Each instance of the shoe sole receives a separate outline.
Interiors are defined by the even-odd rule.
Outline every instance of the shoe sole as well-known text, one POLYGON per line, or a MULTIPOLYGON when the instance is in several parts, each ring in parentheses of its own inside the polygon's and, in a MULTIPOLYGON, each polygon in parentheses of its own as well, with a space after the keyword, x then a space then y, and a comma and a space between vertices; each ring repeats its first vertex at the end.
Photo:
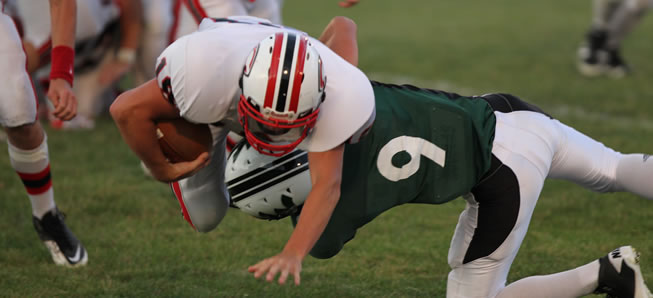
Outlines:
POLYGON ((582 75, 588 77, 597 77, 603 74, 604 74, 604 67, 599 65, 593 65, 582 62, 578 62, 577 67, 578 72, 582 75))
POLYGON ((626 265, 630 267, 635 273, 635 293, 634 298, 653 298, 653 294, 650 292, 645 283, 640 268, 639 263, 639 259, 640 255, 635 248, 628 246, 624 247, 620 247, 620 251, 623 259, 626 265))
POLYGON ((86 265, 88 261, 88 254, 84 250, 84 255, 80 261, 72 265, 61 251, 55 241, 48 240, 43 242, 48 249, 55 264, 57 265, 64 266, 72 268, 80 267, 86 265))

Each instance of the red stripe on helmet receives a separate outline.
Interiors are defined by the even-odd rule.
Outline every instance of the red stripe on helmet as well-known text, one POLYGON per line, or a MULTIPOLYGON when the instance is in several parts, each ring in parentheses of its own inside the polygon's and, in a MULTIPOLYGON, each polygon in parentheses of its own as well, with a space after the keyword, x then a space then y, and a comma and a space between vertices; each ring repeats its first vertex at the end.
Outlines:
POLYGON ((299 97, 302 81, 306 53, 308 38, 301 35, 299 45, 297 59, 294 76, 289 111, 297 113, 297 109, 299 101, 299 97))
POLYGON ((182 210, 182 213, 184 218, 193 228, 193 229, 197 230, 191 220, 186 207, 184 203, 181 190, 178 182, 172 182, 170 184, 172 188, 176 198, 177 198, 182 210))
POLYGON ((275 40, 273 48, 273 51, 270 68, 269 68, 267 88, 266 91, 264 105, 265 108, 271 108, 274 98, 274 92, 276 85, 278 68, 279 64, 281 49, 284 37, 284 33, 275 33, 275 40))

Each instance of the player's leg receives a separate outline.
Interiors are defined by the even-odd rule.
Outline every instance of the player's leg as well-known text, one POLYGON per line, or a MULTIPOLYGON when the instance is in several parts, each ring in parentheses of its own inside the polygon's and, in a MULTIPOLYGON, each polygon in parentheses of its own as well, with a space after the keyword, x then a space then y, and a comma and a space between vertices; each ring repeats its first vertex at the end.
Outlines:
POLYGON ((593 0, 593 11, 591 27, 586 35, 585 42, 578 50, 578 61, 577 66, 580 73, 587 76, 595 76, 603 74, 605 67, 605 54, 603 50, 607 39, 607 27, 615 12, 627 0, 593 0))
POLYGON ((607 38, 605 44, 605 49, 607 53, 606 70, 607 74, 613 77, 618 78, 627 75, 630 69, 621 56, 620 51, 624 38, 639 24, 642 18, 648 11, 650 5, 649 0, 624 0, 624 3, 617 8, 606 27, 607 38))
POLYGON ((460 216, 450 247, 448 261, 452 269, 448 276, 447 297, 494 297, 504 288, 510 267, 526 234, 531 217, 546 176, 546 166, 531 161, 536 158, 524 155, 520 152, 534 152, 535 157, 551 155, 535 134, 525 134, 518 128, 504 125, 498 117, 496 135, 493 148, 493 157, 491 169, 478 185, 472 189, 472 194, 465 197, 468 202, 466 208, 460 216), (522 147, 527 147, 533 151, 522 151, 522 147), (521 142, 513 141, 518 137, 521 142))
POLYGON ((616 249, 599 259, 582 266, 563 272, 548 275, 528 277, 509 284, 497 297, 511 297, 577 297, 591 293, 608 294, 612 297, 624 297, 647 298, 653 297, 644 282, 639 265, 639 253, 630 246, 624 246, 616 249))
POLYGON ((229 196, 225 184, 226 144, 226 131, 211 126, 214 143, 210 163, 194 175, 190 177, 171 183, 172 190, 180 205, 183 217, 194 229, 200 232, 208 232, 214 229, 221 221, 226 214, 229 204, 229 196))
POLYGON ((239 0, 244 2, 248 7, 248 15, 261 18, 268 19, 271 23, 276 24, 282 24, 282 18, 281 14, 282 10, 282 3, 278 0, 258 0, 254 2, 250 2, 249 0, 239 0))
POLYGON ((194 32, 198 27, 202 19, 206 17, 215 18, 222 18, 230 16, 243 16, 247 15, 247 11, 241 0, 179 0, 182 4, 178 13, 176 14, 178 18, 176 22, 176 27, 172 29, 175 33, 175 40, 184 35, 194 32))
POLYGON ((8 137, 8 148, 11 165, 18 174, 25 187, 32 206, 33 221, 39 235, 49 249, 56 264, 64 265, 84 265, 87 261, 87 254, 82 245, 67 227, 64 222, 63 217, 56 207, 50 173, 50 166, 46 135, 36 118, 36 99, 31 81, 26 71, 26 59, 21 46, 20 40, 11 19, 0 12, 0 67, 8 77, 0 81, 0 124, 6 128, 8 137))
POLYGON ((155 65, 157 57, 165 49, 168 44, 168 39, 173 21, 173 0, 144 0, 143 3, 145 24, 142 42, 138 52, 138 58, 134 66, 134 74, 135 80, 134 85, 139 85, 154 77, 155 73, 155 65))
POLYGON ((622 154, 556 120, 551 120, 554 124, 559 133, 558 142, 550 172, 548 177, 568 180, 595 191, 604 192, 627 191, 649 199, 653 199, 653 185, 650 180, 653 175, 653 159, 647 154, 638 153, 630 154, 622 154))
MULTIPOLYGON (((536 297, 534 293, 543 297, 575 297, 588 294, 595 291, 612 293, 618 296, 631 297, 636 293, 635 297, 648 297, 648 290, 641 275, 635 252, 629 247, 622 247, 620 255, 614 254, 574 269, 550 275, 525 278, 509 285, 498 293, 498 297, 536 297), (623 269, 622 260, 629 269, 623 269)), ((560 159, 562 148, 569 147, 566 139, 571 138, 578 140, 574 133, 578 133, 539 113, 525 112, 515 112, 508 114, 497 115, 497 139, 495 143, 498 147, 493 151, 504 161, 510 160, 500 156, 501 148, 509 148, 523 157, 537 168, 539 173, 547 173, 547 164, 552 164, 550 171, 561 175, 561 168, 569 171, 576 182, 595 189, 605 189, 606 183, 601 170, 592 171, 597 168, 606 168, 599 165, 594 167, 586 168, 581 172, 576 168, 566 168, 565 162, 573 167, 575 162, 570 158, 581 158, 578 156, 564 155, 565 159, 560 159), (506 138, 506 132, 512 129, 518 129, 529 133, 514 131, 515 138, 506 138)), ((595 142, 590 146, 584 146, 582 150, 589 150, 582 153, 592 159, 603 159, 598 153, 613 154, 615 152, 595 142)), ((517 173, 517 177, 522 177, 519 168, 514 165, 510 167, 517 173)), ((593 163, 583 160, 576 160, 581 163, 593 163)))

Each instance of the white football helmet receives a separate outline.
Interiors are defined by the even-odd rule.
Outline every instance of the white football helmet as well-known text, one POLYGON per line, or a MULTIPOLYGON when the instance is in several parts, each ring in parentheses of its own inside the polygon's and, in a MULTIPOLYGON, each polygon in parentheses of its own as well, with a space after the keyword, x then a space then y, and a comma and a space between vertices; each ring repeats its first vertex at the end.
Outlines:
POLYGON ((260 219, 277 220, 297 212, 307 197, 311 189, 311 183, 308 165, 307 153, 297 149, 282 157, 275 157, 261 154, 250 146, 244 139, 236 146, 228 157, 225 173, 225 182, 231 197, 231 204, 244 212, 260 219))
POLYGON ((240 83, 242 91, 238 107, 239 118, 248 141, 256 150, 267 155, 280 156, 292 151, 310 132, 318 118, 319 108, 325 96, 324 89, 326 82, 322 69, 322 62, 318 53, 307 36, 290 32, 278 32, 262 40, 248 57, 246 61, 240 83))

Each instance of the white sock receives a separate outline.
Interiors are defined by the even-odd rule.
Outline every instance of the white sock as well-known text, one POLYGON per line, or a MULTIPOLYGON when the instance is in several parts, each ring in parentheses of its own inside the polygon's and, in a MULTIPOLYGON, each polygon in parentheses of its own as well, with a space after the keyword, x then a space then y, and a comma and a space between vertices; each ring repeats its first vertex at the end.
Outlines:
POLYGON ((525 297, 536 298, 555 297, 559 298, 566 297, 578 297, 590 294, 598 287, 598 278, 600 265, 597 259, 590 263, 574 269, 554 274, 528 277, 517 281, 510 284, 502 290, 496 297, 500 298, 515 297, 525 297))
POLYGON ((644 154, 625 154, 619 160, 616 171, 616 180, 619 188, 649 199, 653 199, 653 156, 644 154))
POLYGON ((37 148, 29 150, 23 150, 16 147, 8 142, 8 148, 10 160, 12 166, 18 174, 24 184, 30 200, 32 208, 32 214, 40 219, 47 212, 56 207, 50 174, 50 170, 49 157, 46 136, 43 141, 37 148))

